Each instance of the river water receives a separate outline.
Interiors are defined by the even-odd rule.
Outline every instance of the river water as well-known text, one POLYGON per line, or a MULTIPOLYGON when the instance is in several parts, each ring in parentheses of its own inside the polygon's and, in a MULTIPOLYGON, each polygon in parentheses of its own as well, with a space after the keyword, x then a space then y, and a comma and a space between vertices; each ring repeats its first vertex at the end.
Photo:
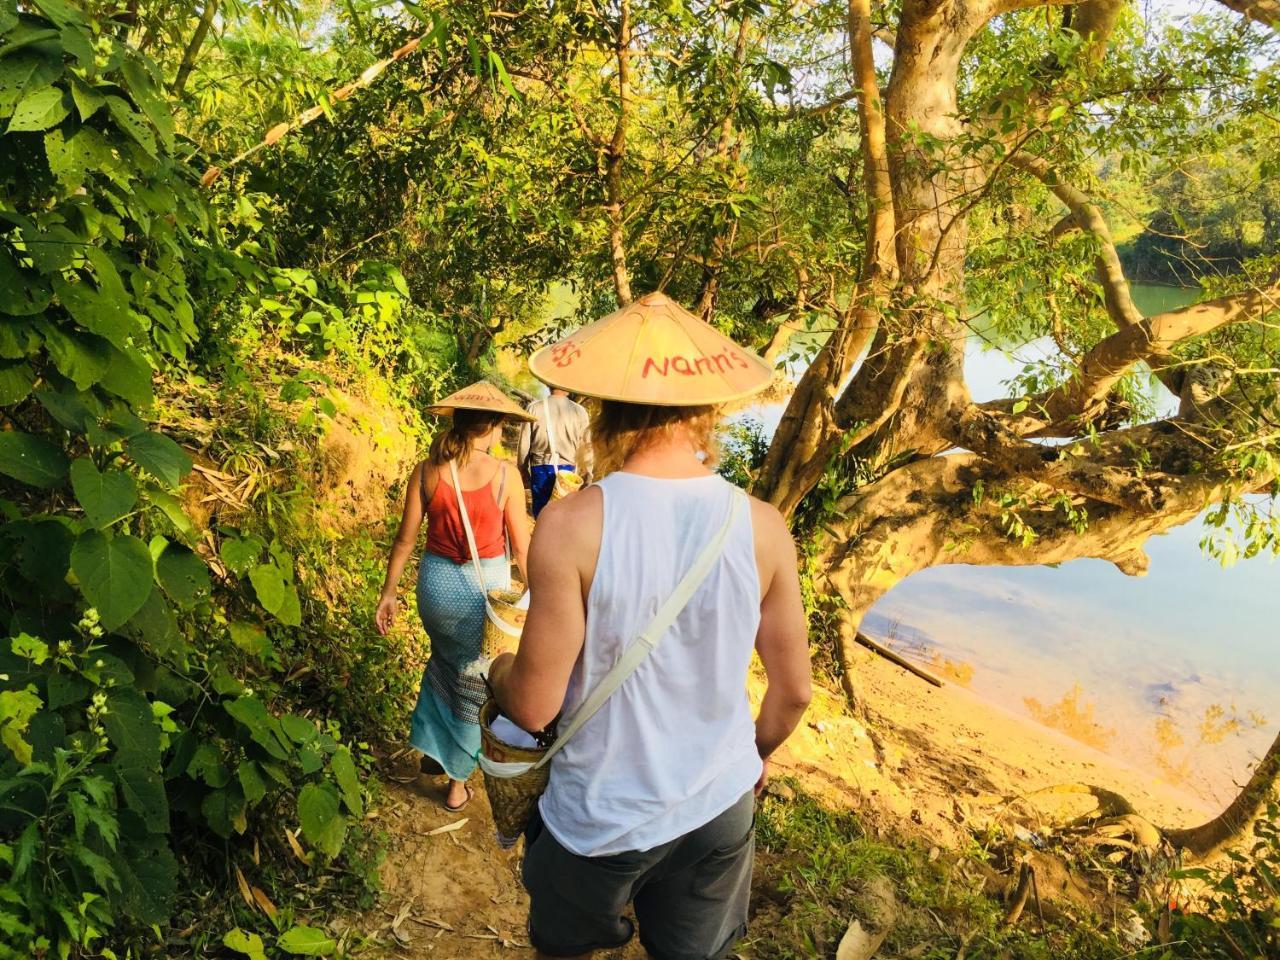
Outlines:
MULTIPOLYGON (((1108 563, 1086 559, 1053 567, 982 567, 958 565, 925 570, 907 579, 879 601, 865 620, 865 630, 926 661, 951 661, 976 693, 1060 729, 1215 803, 1229 797, 1280 727, 1280 562, 1261 556, 1225 569, 1199 547, 1207 528, 1198 521, 1148 541, 1150 572, 1143 578, 1126 577, 1108 563)), ((974 341, 966 354, 966 374, 976 401, 1009 395, 1005 383, 1045 348, 1036 344, 1011 354, 974 341)), ((1147 315, 1193 301, 1195 290, 1138 286, 1134 300, 1147 315)), ((776 422, 780 407, 756 411, 769 428, 776 422)), ((1166 408, 1173 400, 1167 394, 1157 402, 1166 408)))

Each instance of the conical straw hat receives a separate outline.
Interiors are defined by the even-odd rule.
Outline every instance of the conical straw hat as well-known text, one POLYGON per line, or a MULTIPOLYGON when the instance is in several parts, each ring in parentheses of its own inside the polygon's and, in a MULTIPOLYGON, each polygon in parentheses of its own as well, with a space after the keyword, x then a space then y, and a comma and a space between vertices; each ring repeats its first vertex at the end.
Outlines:
POLYGON ((773 375, 767 364, 661 293, 651 293, 534 354, 528 363, 533 374, 548 385, 596 398, 662 406, 715 405, 746 397, 767 387, 773 375))
POLYGON ((521 420, 532 421, 536 419, 513 401, 495 386, 487 381, 482 380, 461 389, 426 408, 430 413, 452 416, 456 409, 462 409, 490 411, 521 420))

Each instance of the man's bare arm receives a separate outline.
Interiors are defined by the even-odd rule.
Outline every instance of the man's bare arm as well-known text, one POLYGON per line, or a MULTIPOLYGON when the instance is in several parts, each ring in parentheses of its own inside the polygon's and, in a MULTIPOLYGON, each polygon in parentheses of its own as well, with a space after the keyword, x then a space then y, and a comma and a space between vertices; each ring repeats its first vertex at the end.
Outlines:
POLYGON ((771 565, 762 578, 761 618, 756 641, 756 648, 765 670, 767 681, 766 690, 756 722, 756 745, 761 758, 766 760, 782 744, 798 725, 811 699, 811 675, 806 618, 801 594, 795 545, 783 518, 774 508, 757 503, 753 505, 753 518, 759 538, 758 557, 771 565))
POLYGON ((532 732, 543 729, 553 721, 561 709, 573 667, 583 647, 586 630, 582 574, 584 530, 592 525, 582 521, 589 498, 601 498, 599 491, 585 491, 570 499, 552 502, 543 511, 536 526, 529 552, 530 607, 517 653, 500 655, 490 667, 489 680, 503 713, 517 725, 532 732))

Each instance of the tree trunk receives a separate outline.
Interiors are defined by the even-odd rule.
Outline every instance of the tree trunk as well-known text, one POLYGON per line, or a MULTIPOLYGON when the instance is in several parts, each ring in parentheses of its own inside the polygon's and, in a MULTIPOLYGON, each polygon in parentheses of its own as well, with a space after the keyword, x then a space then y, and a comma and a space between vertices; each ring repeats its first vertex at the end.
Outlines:
POLYGON ((612 137, 607 146, 605 183, 606 189, 611 264, 616 296, 620 305, 629 305, 633 299, 626 256, 625 235, 625 202, 622 177, 631 104, 631 13, 630 0, 622 0, 618 28, 616 54, 618 71, 619 111, 612 137))
POLYGON ((218 9, 218 0, 206 0, 200 19, 185 49, 172 86, 172 94, 176 97, 181 97, 194 66, 196 59, 211 28, 218 9))
POLYGON ((1269 800, 1273 797, 1277 781, 1280 776, 1280 733, 1258 763, 1249 780, 1231 804, 1215 818, 1203 824, 1189 828, 1165 830, 1165 836, 1174 846, 1183 850, 1196 861, 1212 859, 1226 848, 1244 837, 1263 812, 1269 800))

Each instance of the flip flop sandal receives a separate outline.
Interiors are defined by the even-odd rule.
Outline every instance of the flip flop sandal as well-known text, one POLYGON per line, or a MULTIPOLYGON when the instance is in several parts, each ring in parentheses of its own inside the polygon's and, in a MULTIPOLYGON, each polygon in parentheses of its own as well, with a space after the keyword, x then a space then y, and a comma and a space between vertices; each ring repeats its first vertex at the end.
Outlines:
POLYGON ((456 813, 461 811, 467 806, 474 796, 472 788, 468 785, 464 784, 465 799, 461 803, 456 806, 452 806, 447 803, 443 804, 445 810, 452 813, 456 813))

